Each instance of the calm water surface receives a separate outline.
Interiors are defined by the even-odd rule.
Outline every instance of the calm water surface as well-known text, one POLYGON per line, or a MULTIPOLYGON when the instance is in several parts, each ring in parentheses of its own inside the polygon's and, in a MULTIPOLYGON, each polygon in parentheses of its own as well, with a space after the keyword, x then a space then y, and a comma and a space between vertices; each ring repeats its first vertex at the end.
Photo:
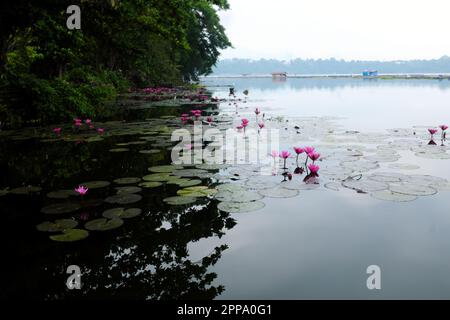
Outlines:
MULTIPOLYGON (((28 184, 43 186, 41 195, 29 196, 7 195, 0 198, 0 203, 5 219, 6 253, 10 258, 10 270, 2 296, 22 296, 49 299, 72 298, 116 298, 159 299, 180 298, 225 299, 396 298, 450 298, 450 193, 445 191, 410 202, 385 202, 347 189, 336 192, 322 187, 315 190, 301 191, 298 197, 283 199, 266 198, 262 200, 266 205, 263 209, 251 213, 227 214, 217 210, 217 201, 204 199, 192 207, 176 208, 164 204, 162 199, 176 193, 176 189, 143 190, 143 201, 130 206, 143 209, 143 215, 126 221, 122 228, 102 233, 92 233, 87 239, 75 243, 63 244, 50 241, 48 235, 37 232, 34 226, 45 220, 39 209, 49 203, 45 196, 48 191, 71 188, 84 181, 101 180, 111 181, 121 177, 141 177, 148 174, 148 166, 170 163, 170 149, 156 156, 132 152, 115 154, 107 151, 118 143, 139 140, 138 136, 114 136, 101 142, 80 144, 62 142, 44 143, 34 140, 3 142, 0 148, 0 189, 28 184), (66 290, 66 267, 72 264, 78 264, 83 271, 81 292, 66 290), (366 267, 374 264, 381 267, 381 290, 368 290, 366 286, 366 267)), ((203 81, 219 97, 228 97, 228 89, 223 85, 233 85, 241 98, 243 89, 249 89, 248 103, 239 104, 240 112, 251 117, 256 106, 269 116, 280 115, 287 117, 312 116, 338 117, 337 123, 347 130, 356 130, 366 133, 386 133, 386 129, 437 125, 450 122, 450 81, 331 79, 289 79, 285 82, 274 82, 270 79, 219 79, 207 78, 203 81)), ((401 172, 408 174, 429 174, 450 179, 450 160, 436 160, 415 157, 412 153, 401 151, 401 162, 418 164, 420 169, 401 172)), ((111 194, 112 185, 109 190, 93 190, 90 200, 94 203, 85 205, 75 219, 98 217, 109 206, 95 201, 111 194)), ((217 111, 233 114, 233 107, 224 102, 217 111)), ((179 115, 183 110, 168 110, 165 114, 179 115)), ((299 146, 312 143, 298 141, 299 146)), ((137 144, 131 148, 145 149, 137 144)), ((386 171, 386 163, 379 169, 386 171)))

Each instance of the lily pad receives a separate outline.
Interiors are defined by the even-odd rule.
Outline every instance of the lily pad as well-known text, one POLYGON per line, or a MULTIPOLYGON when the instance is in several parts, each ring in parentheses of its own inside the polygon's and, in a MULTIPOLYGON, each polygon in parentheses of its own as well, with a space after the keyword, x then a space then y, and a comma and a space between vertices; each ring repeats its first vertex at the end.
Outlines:
POLYGON ((116 179, 113 181, 117 184, 124 184, 122 185, 129 184, 133 184, 137 183, 141 181, 141 178, 135 177, 127 177, 123 178, 116 179))
POLYGON ((224 164, 213 164, 203 163, 205 164, 201 164, 194 166, 198 169, 207 170, 218 170, 223 169, 228 167, 228 165, 224 164))
POLYGON ((27 195, 40 192, 42 189, 41 187, 33 186, 23 186, 25 187, 21 187, 15 188, 10 190, 10 193, 20 195, 27 195))
POLYGON ((183 166, 181 165, 163 165, 161 166, 156 166, 148 168, 148 169, 150 172, 159 173, 169 173, 175 171, 173 170, 178 170, 183 169, 183 166))
POLYGON ((390 163, 388 167, 392 169, 409 170, 413 170, 418 169, 421 167, 419 166, 414 164, 398 163, 392 163, 391 165, 390 163))
POLYGON ((225 183, 227 184, 222 184, 217 186, 216 189, 221 192, 221 191, 238 192, 246 191, 247 190, 240 185, 241 184, 233 183, 225 183))
POLYGON ((343 181, 342 184, 344 187, 355 190, 356 191, 362 193, 369 193, 371 192, 385 190, 389 188, 389 185, 383 182, 381 182, 365 179, 358 180, 350 178, 343 181))
POLYGON ((135 203, 141 200, 142 196, 140 195, 128 193, 124 193, 122 194, 118 194, 113 196, 107 197, 104 201, 108 203, 115 204, 128 204, 135 203))
POLYGON ((0 197, 6 195, 10 192, 8 188, 4 188, 6 189, 0 189, 0 197))
POLYGON ((178 190, 177 194, 180 196, 195 197, 205 197, 216 194, 218 191, 215 189, 211 189, 206 186, 191 186, 193 187, 189 187, 178 190))
POLYGON ((387 173, 383 172, 381 173, 375 173, 369 176, 368 175, 368 179, 375 181, 389 183, 396 182, 400 182, 404 176, 404 175, 392 173, 387 173))
POLYGON ((80 185, 84 186, 89 189, 96 189, 108 187, 110 184, 110 182, 106 181, 89 181, 91 182, 87 182, 80 184, 80 185))
POLYGON ((144 154, 156 154, 161 152, 161 150, 157 149, 151 149, 147 150, 140 150, 139 153, 144 154))
POLYGON ((292 190, 281 187, 274 187, 276 188, 258 190, 258 193, 266 197, 277 198, 289 198, 297 196, 300 192, 297 190, 292 190))
POLYGON ((47 197, 54 199, 66 199, 70 197, 71 196, 77 196, 79 195, 76 191, 72 190, 60 190, 56 191, 48 192, 47 197))
POLYGON ((280 177, 276 176, 252 176, 254 177, 250 177, 245 183, 245 186, 252 189, 258 189, 256 190, 263 189, 267 189, 276 187, 280 182, 280 177))
POLYGON ((51 235, 49 238, 52 240, 60 242, 72 242, 82 240, 88 237, 89 233, 88 231, 81 229, 66 229, 68 230, 64 230, 62 234, 55 235, 51 235))
POLYGON ((123 219, 127 219, 135 217, 141 214, 142 213, 142 209, 138 208, 131 208, 127 209, 123 208, 112 208, 114 209, 110 209, 103 212, 103 217, 111 219, 119 218, 123 219))
POLYGON ((423 185, 420 185, 408 183, 402 183, 398 184, 391 184, 389 189, 393 192, 402 194, 406 195, 419 196, 426 196, 433 195, 437 193, 437 190, 431 187, 423 185))
POLYGON ((133 186, 125 186, 123 187, 116 187, 115 189, 117 190, 117 194, 130 193, 138 193, 142 191, 142 189, 141 187, 133 186))
POLYGON ((53 204, 43 207, 40 211, 45 214, 61 214, 73 212, 77 211, 81 207, 78 203, 62 202, 64 203, 59 203, 53 204))
POLYGON ((110 230, 115 229, 123 225, 124 221, 123 220, 119 218, 110 219, 102 218, 98 218, 100 219, 95 219, 90 221, 85 224, 85 228, 88 230, 93 231, 106 231, 110 230))
POLYGON ((78 224, 78 222, 74 220, 70 219, 59 219, 54 222, 46 221, 39 224, 36 227, 38 231, 47 232, 61 232, 67 229, 71 229, 75 228, 78 224))
POLYGON ((138 185, 139 187, 146 188, 155 188, 161 186, 162 184, 161 182, 153 181, 145 181, 147 182, 143 182, 138 185))
POLYGON ((253 201, 251 202, 220 202, 218 205, 218 209, 225 212, 234 213, 240 213, 256 211, 261 209, 265 207, 265 206, 264 202, 258 201, 253 201))
POLYGON ((116 153, 127 152, 131 149, 125 148, 112 148, 114 149, 110 149, 109 152, 116 153))
POLYGON ((165 182, 179 179, 179 177, 174 176, 169 173, 155 173, 143 177, 142 179, 145 181, 161 182, 165 182))
POLYGON ((184 170, 179 170, 173 171, 173 173, 171 174, 181 177, 191 177, 206 178, 210 176, 210 174, 208 171, 200 169, 182 169, 184 170))
POLYGON ((168 184, 175 184, 182 188, 187 187, 194 186, 198 185, 202 183, 202 181, 197 179, 186 179, 180 178, 180 179, 168 181, 168 184))
POLYGON ((170 205, 184 205, 193 203, 197 201, 197 198, 195 197, 181 196, 172 196, 174 197, 170 197, 163 199, 163 201, 170 205))
POLYGON ((334 191, 340 191, 341 187, 342 187, 341 183, 335 182, 336 181, 332 181, 327 183, 323 186, 326 188, 334 191))
POLYGON ((264 197, 256 192, 244 190, 235 192, 223 190, 218 192, 215 196, 215 198, 221 201, 232 202, 249 202, 259 200, 263 198, 264 197))
POLYGON ((392 190, 380 190, 382 191, 378 191, 371 193, 371 196, 377 199, 387 201, 402 202, 406 202, 413 201, 417 199, 417 196, 404 194, 391 191, 392 190))

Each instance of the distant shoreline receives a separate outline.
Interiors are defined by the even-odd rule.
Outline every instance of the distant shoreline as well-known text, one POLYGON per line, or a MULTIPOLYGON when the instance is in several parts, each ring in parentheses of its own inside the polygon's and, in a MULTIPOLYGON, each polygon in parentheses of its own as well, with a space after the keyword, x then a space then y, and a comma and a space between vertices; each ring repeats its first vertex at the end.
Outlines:
MULTIPOLYGON (((415 79, 438 80, 450 80, 450 73, 388 73, 384 74, 379 74, 378 76, 368 77, 364 77, 360 74, 287 74, 287 79, 292 78, 323 78, 327 79, 340 78, 371 79, 382 79, 386 80, 395 79, 415 79)), ((272 78, 272 74, 256 74, 240 75, 212 74, 214 75, 203 76, 199 78, 241 78, 245 79, 246 78, 252 79, 253 78, 272 78)))

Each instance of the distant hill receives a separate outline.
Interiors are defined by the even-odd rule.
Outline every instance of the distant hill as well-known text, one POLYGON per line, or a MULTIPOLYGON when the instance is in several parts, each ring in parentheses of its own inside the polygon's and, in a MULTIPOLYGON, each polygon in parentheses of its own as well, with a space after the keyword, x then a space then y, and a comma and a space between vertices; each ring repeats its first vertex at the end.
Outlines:
POLYGON ((213 75, 259 74, 266 74, 278 71, 283 71, 292 74, 329 74, 360 73, 366 69, 372 69, 377 70, 381 73, 450 73, 450 56, 444 56, 439 59, 427 60, 388 61, 360 61, 356 60, 352 61, 338 60, 333 58, 327 59, 297 59, 286 61, 271 59, 249 60, 251 59, 228 59, 220 60, 213 69, 213 75))

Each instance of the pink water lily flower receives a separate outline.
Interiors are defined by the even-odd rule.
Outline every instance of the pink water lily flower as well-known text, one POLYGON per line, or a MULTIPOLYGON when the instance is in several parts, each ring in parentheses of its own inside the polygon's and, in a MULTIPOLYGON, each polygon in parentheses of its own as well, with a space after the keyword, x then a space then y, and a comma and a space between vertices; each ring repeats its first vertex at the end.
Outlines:
POLYGON ((254 112, 255 112, 256 115, 259 115, 260 113, 260 112, 259 108, 256 108, 254 112))
POLYGON ((89 189, 87 187, 83 186, 79 186, 73 190, 75 191, 81 195, 82 196, 83 196, 87 193, 89 189))
POLYGON ((432 135, 436 134, 437 132, 437 130, 435 129, 430 128, 429 130, 428 128, 429 133, 432 135))
POLYGON ((92 125, 89 125, 90 130, 91 129, 94 129, 95 128, 94 125, 90 124, 92 125))
POLYGON ((247 127, 249 123, 249 120, 245 118, 242 118, 241 123, 242 121, 242 125, 245 129, 246 125, 247 127))
POLYGON ((207 122, 209 123, 213 122, 213 118, 210 116, 207 117, 207 122))
POLYGON ((287 151, 282 151, 280 154, 280 155, 283 159, 287 159, 291 154, 287 151))
POLYGON ((60 134, 62 129, 59 127, 55 128, 53 130, 54 133, 59 134, 60 134))
POLYGON ((273 150, 270 155, 270 156, 274 158, 278 157, 278 152, 275 150, 273 150))
POLYGON ((260 129, 264 128, 265 126, 266 125, 262 122, 261 121, 258 125, 260 129))
POLYGON ((439 126, 442 131, 444 131, 448 129, 448 126, 446 125, 441 125, 439 126))
POLYGON ((101 134, 104 133, 104 128, 97 128, 97 132, 101 134))
POLYGON ((89 125, 89 123, 90 125, 92 121, 90 120, 92 119, 85 119, 85 123, 89 125))
POLYGON ((317 174, 320 168, 318 165, 313 164, 309 164, 308 167, 311 173, 313 174, 317 174))
POLYGON ((293 147, 294 150, 297 155, 298 155, 304 152, 305 150, 303 148, 299 147, 293 147))
POLYGON ((283 158, 284 162, 284 164, 283 169, 287 169, 286 165, 286 161, 287 159, 291 154, 287 151, 282 151, 280 154, 281 158, 283 158))
POLYGON ((81 123, 82 121, 82 120, 78 118, 74 118, 73 121, 74 119, 74 123, 81 123))
POLYGON ((304 151, 308 154, 314 152, 315 150, 315 148, 310 146, 306 146, 308 147, 304 147, 304 151))
POLYGON ((308 156, 313 162, 317 161, 320 157, 320 154, 319 153, 311 152, 313 153, 309 153, 308 156))

